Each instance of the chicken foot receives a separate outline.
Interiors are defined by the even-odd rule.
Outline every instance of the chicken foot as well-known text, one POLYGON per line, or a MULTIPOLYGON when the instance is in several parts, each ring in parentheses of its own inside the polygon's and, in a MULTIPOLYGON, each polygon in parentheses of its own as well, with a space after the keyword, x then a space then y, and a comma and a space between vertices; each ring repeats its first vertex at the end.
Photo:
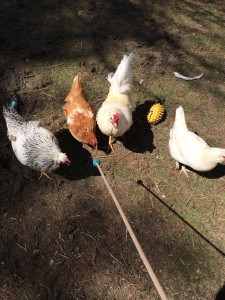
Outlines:
MULTIPOLYGON (((181 166, 180 174, 183 173, 187 176, 185 177, 189 177, 187 173, 188 172, 190 171, 186 169, 185 166, 181 166)), ((176 169, 179 169, 180 167, 180 163, 176 161, 176 169)))

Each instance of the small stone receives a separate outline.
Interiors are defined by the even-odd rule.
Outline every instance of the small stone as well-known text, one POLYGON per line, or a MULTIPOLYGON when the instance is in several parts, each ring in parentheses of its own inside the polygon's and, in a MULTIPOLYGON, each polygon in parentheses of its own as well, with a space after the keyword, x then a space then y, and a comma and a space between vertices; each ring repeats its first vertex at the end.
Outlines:
POLYGON ((70 233, 68 236, 70 241, 71 240, 74 238, 74 234, 70 233))
POLYGON ((54 263, 54 260, 52 258, 50 261, 50 267, 52 267, 54 263))

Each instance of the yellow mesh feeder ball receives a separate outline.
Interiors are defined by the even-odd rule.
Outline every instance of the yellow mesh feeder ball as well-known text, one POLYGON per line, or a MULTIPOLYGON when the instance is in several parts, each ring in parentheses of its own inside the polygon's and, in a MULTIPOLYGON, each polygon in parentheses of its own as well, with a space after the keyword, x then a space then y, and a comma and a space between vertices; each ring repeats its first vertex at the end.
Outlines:
POLYGON ((147 121, 151 124, 156 124, 160 121, 161 121, 162 118, 164 114, 164 107, 163 105, 159 103, 156 103, 152 105, 148 114, 147 115, 147 121))

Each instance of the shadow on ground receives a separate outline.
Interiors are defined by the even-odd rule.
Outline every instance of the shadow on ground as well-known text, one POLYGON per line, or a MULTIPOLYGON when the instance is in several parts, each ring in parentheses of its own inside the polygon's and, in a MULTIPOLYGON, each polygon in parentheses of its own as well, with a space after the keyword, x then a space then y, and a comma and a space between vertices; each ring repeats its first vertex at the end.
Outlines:
POLYGON ((99 176, 99 173, 96 167, 93 166, 91 153, 84 148, 80 142, 73 138, 68 129, 64 129, 56 133, 55 136, 58 138, 59 146, 63 153, 66 153, 71 162, 70 166, 61 165, 59 169, 55 171, 55 173, 69 180, 77 180, 87 178, 91 176, 99 176))
MULTIPOLYGON (((197 174, 202 177, 210 179, 217 179, 223 177, 225 174, 225 166, 223 165, 218 164, 213 170, 206 172, 200 172, 195 170, 188 166, 185 166, 186 169, 192 172, 197 174)), ((183 165, 181 164, 180 164, 181 166, 183 165)))
POLYGON ((138 153, 144 153, 148 151, 151 153, 155 148, 154 145, 154 137, 153 133, 151 129, 151 125, 147 122, 147 113, 148 113, 151 106, 151 102, 150 101, 146 101, 145 103, 138 105, 133 113, 133 124, 130 129, 130 130, 126 132, 123 136, 119 138, 123 144, 125 148, 126 148, 133 152, 138 153))
POLYGON ((221 289, 220 289, 215 298, 215 300, 224 300, 225 298, 225 283, 221 289))
MULTIPOLYGON (((142 294, 143 289, 149 295, 154 287, 142 267, 142 263, 130 238, 126 236, 124 225, 117 212, 111 204, 103 191, 96 186, 94 187, 88 186, 85 193, 77 197, 78 190, 70 199, 67 205, 62 206, 63 213, 58 215, 60 206, 57 201, 53 202, 36 199, 35 203, 25 203, 22 211, 14 211, 13 220, 7 215, 1 217, 1 223, 5 226, 13 225, 10 230, 1 232, 1 246, 0 250, 1 266, 1 277, 0 284, 5 286, 1 293, 4 299, 8 294, 17 299, 23 299, 25 294, 28 298, 37 299, 63 299, 68 300, 76 298, 81 299, 112 299, 116 296, 121 300, 130 293, 129 289, 138 283, 140 288, 136 288, 136 294, 138 299, 147 294, 142 294), (109 285, 113 287, 111 292, 107 289, 109 285), (123 282, 122 278, 130 278, 123 282)), ((169 286, 170 280, 162 280, 171 277, 171 272, 175 272, 188 281, 194 276, 199 276, 196 270, 206 268, 209 276, 213 276, 214 272, 208 261, 206 252, 197 250, 201 242, 197 241, 194 246, 178 238, 169 236, 166 243, 161 232, 166 233, 169 229, 157 204, 153 214, 141 207, 129 212, 128 216, 148 258, 154 269, 161 270, 159 277, 164 286, 169 286), (137 214, 141 214, 141 223, 137 218, 137 214)))

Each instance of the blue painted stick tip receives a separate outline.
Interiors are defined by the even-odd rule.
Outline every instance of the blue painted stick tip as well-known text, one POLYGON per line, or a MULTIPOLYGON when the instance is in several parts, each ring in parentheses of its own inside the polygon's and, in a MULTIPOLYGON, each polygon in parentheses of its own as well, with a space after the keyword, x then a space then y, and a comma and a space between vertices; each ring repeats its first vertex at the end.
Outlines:
POLYGON ((94 158, 96 159, 93 159, 93 165, 95 166, 100 165, 100 160, 98 158, 94 158))

